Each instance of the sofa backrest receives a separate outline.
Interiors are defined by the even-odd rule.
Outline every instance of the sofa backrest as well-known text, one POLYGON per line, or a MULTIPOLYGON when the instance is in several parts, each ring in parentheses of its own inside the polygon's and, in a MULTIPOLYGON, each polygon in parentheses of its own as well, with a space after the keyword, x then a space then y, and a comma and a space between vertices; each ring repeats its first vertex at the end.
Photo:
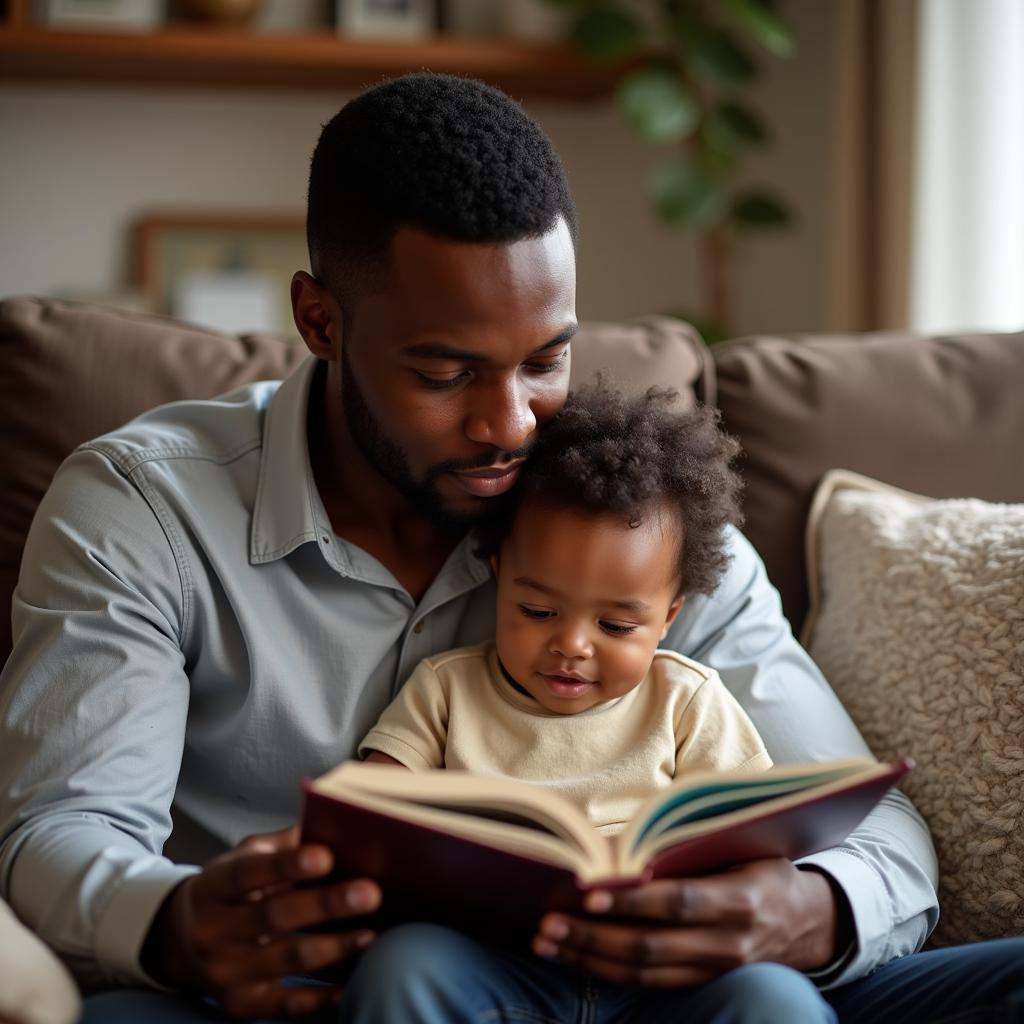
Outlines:
MULTIPOLYGON (((585 380, 601 367, 638 391, 653 384, 678 387, 684 402, 718 402, 726 428, 743 443, 746 532, 760 552, 796 631, 807 612, 803 529, 814 488, 827 469, 845 468, 933 497, 972 496, 994 501, 1024 501, 1024 334, 923 337, 904 333, 748 337, 706 349, 691 328, 671 319, 652 317, 630 324, 586 324, 574 344, 573 383, 585 380)), ((307 355, 296 340, 276 335, 225 336, 163 318, 21 296, 0 303, 0 552, 0 664, 10 649, 10 605, 25 537, 36 507, 58 465, 77 444, 108 431, 155 405, 180 399, 210 397, 252 380, 282 377, 307 355)))
POLYGON ((925 337, 902 331, 856 335, 761 336, 735 340, 713 347, 718 402, 726 428, 740 439, 744 449, 746 533, 764 558, 769 574, 781 593, 784 610, 798 633, 808 605, 804 551, 804 528, 814 490, 826 470, 842 467, 930 497, 972 497, 1001 502, 1024 502, 1024 333, 925 337))
MULTIPOLYGON (((17 579, 23 545, 34 511, 59 464, 78 444, 109 431, 154 406, 181 399, 211 397, 253 380, 281 378, 308 355, 299 340, 277 335, 226 336, 156 316, 133 314, 98 306, 18 296, 0 302, 0 434, 0 609, 0 665, 10 652, 10 601, 17 579)), ((709 353, 692 329, 673 319, 651 317, 633 324, 592 324, 583 326, 573 346, 573 381, 584 380, 603 367, 634 388, 671 384, 679 389, 684 404, 711 397, 700 389, 705 378, 711 380, 709 353)))

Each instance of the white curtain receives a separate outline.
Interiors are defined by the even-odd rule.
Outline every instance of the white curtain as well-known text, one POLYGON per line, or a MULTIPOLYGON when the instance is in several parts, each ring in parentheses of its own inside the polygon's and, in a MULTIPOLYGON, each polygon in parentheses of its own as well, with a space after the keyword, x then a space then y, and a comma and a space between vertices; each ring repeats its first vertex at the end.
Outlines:
POLYGON ((1024 328, 1024 0, 922 0, 919 7, 917 70, 917 121, 914 172, 910 289, 911 327, 929 332, 962 329, 1018 330, 1024 328))

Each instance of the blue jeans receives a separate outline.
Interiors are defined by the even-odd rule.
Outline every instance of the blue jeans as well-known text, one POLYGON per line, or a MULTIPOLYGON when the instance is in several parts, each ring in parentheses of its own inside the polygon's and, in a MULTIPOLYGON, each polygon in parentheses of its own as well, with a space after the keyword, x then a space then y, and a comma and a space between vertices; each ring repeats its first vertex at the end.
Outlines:
MULTIPOLYGON (((715 1024, 813 1024, 820 1021, 847 1024, 939 1024, 1024 1023, 1024 937, 919 953, 891 962, 856 982, 822 994, 800 973, 776 964, 757 964, 735 970, 697 989, 646 990, 603 982, 553 962, 484 946, 458 933, 434 925, 412 924, 386 931, 362 957, 350 977, 341 1007, 315 1019, 356 1024, 463 1022, 470 1024, 556 1024, 632 1021, 654 1024, 681 1021, 715 1024)), ((211 1006, 159 993, 127 990, 100 994, 87 998, 81 1024, 194 1024, 227 1020, 211 1006)))

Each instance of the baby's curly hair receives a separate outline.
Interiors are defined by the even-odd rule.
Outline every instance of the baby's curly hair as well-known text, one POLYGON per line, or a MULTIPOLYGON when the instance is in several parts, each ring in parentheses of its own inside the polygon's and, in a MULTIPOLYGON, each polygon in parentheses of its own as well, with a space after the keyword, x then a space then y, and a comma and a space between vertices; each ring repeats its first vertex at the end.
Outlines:
POLYGON ((654 387, 641 396, 630 397, 601 377, 596 382, 571 393, 561 411, 546 425, 523 469, 514 495, 497 516, 479 527, 477 553, 485 558, 497 552, 510 529, 519 503, 528 495, 553 505, 575 507, 585 513, 621 515, 637 527, 651 511, 667 506, 679 512, 680 540, 677 570, 683 594, 714 592, 728 564, 724 527, 742 522, 740 507, 741 477, 731 466, 741 450, 737 441, 720 429, 718 412, 703 405, 685 412, 674 408, 677 391, 654 387))

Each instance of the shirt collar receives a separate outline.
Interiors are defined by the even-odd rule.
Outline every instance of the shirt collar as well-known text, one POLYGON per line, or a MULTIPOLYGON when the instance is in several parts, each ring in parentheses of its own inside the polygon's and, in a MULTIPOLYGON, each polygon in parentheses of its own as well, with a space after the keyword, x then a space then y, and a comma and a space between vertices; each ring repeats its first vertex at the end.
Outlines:
POLYGON ((250 539, 250 564, 263 564, 285 557, 303 543, 317 541, 330 562, 338 558, 330 548, 331 527, 314 481, 308 450, 307 413, 310 389, 319 361, 311 356, 297 367, 281 384, 268 406, 263 427, 261 462, 250 539))
MULTIPOLYGON (((326 560, 340 574, 368 582, 399 586, 382 566, 368 573, 365 557, 354 561, 348 544, 336 537, 315 483, 309 455, 307 417, 310 390, 316 376, 319 360, 311 356, 297 367, 282 383, 268 405, 263 428, 262 452, 250 539, 250 564, 264 564, 287 556, 303 543, 315 542, 326 560)), ((474 555, 475 537, 469 533, 455 549, 425 597, 437 601, 450 597, 452 592, 471 589, 491 576, 488 564, 474 555)))

